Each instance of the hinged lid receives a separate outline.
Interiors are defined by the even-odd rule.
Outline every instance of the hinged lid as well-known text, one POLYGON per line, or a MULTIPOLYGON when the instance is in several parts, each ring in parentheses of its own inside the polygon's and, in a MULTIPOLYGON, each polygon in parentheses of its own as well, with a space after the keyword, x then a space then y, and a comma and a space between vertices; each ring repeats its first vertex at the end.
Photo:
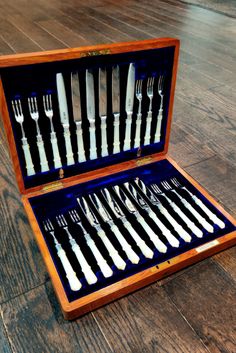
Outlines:
POLYGON ((150 154, 165 155, 168 148, 179 48, 178 39, 165 38, 105 45, 8 56, 0 57, 0 101, 2 114, 20 193, 28 193, 38 190, 50 190, 50 185, 58 188, 82 174, 141 157, 140 164, 148 162, 150 154), (116 92, 120 92, 119 111, 115 111, 115 97, 113 80, 118 71, 119 87, 115 87, 116 92), (128 119, 130 115, 131 119, 131 146, 126 149, 128 119), (92 159, 93 138, 91 134, 94 128, 96 133, 97 158, 92 159), (53 111, 53 131, 49 118, 45 113, 45 108, 53 111), (104 128, 106 132, 108 147, 108 155, 104 156, 104 128), (82 139, 85 148, 84 161, 78 152, 82 139), (78 88, 71 83, 72 74, 79 77, 78 88), (120 141, 120 150, 114 150, 114 142, 120 141), (148 140, 148 118, 151 122, 151 132, 148 140), (141 111, 139 107, 139 99, 137 94, 142 92, 141 111), (106 96, 106 103, 102 105, 101 91, 106 96), (153 98, 148 91, 150 85, 153 90, 153 98), (158 119, 160 137, 157 139, 158 119), (77 97, 73 97, 77 89, 77 97), (119 131, 119 137, 117 141, 117 131, 119 131), (100 84, 105 82, 105 88, 100 84), (138 126, 141 122, 140 133, 138 126), (140 142, 136 137, 141 136, 140 142), (60 157, 57 162, 55 156, 60 157), (95 124, 92 118, 94 114, 95 124), (150 100, 152 103, 150 111, 150 100), (107 114, 104 119, 105 110, 107 114))

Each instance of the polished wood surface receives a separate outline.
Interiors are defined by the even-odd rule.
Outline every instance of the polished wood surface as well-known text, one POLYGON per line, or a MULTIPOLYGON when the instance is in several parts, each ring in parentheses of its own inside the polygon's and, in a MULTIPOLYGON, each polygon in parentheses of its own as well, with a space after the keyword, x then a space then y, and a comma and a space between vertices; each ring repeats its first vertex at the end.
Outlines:
MULTIPOLYGON (((67 352, 70 347, 70 352, 190 352, 235 352, 235 342, 232 338, 232 329, 235 325, 232 316, 232 296, 235 285, 235 269, 236 255, 235 248, 225 251, 202 263, 186 269, 159 282, 95 311, 71 323, 64 321, 45 268, 23 208, 10 161, 4 135, 0 129, 1 234, 0 249, 1 264, 0 279, 1 322, 0 326, 1 352, 67 352), (187 300, 176 301, 175 290, 180 300, 188 294, 186 288, 191 282, 191 297, 187 300), (230 295, 224 300, 220 294, 224 285, 230 295), (173 281, 180 286, 167 291, 167 285, 173 281), (223 334, 215 336, 214 327, 222 328, 223 334), (198 301, 205 309, 199 315, 198 301), (200 275, 207 272, 205 281, 200 275), (201 297, 201 288, 205 296, 201 297)), ((149 2, 145 0, 119 2, 91 0, 76 2, 72 0, 34 1, 18 0, 1 1, 1 19, 0 54, 8 54, 61 48, 163 36, 178 36, 181 40, 180 60, 169 153, 180 165, 206 188, 232 215, 236 216, 235 174, 236 170, 235 107, 236 86, 235 81, 235 19, 175 0, 149 2)))

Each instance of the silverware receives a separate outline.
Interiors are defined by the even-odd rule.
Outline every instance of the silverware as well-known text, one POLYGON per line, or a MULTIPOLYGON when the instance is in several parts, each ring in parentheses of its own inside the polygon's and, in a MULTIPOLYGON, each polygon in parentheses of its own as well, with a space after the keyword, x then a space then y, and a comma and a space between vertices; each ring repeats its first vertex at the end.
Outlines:
POLYGON ((105 278, 111 277, 113 275, 113 271, 112 270, 100 252, 95 243, 89 234, 85 229, 82 224, 81 220, 76 210, 72 210, 68 212, 70 216, 72 221, 79 226, 82 231, 87 244, 94 256, 100 269, 103 274, 105 278))
POLYGON ((127 81, 126 96, 125 109, 127 114, 126 123, 125 133, 124 146, 123 150, 126 151, 131 149, 131 126, 132 122, 133 106, 134 101, 135 81, 135 67, 133 63, 132 62, 129 66, 128 77, 127 81))
POLYGON ((90 135, 90 160, 96 159, 97 157, 96 137, 95 116, 95 98, 94 83, 94 79, 92 70, 87 69, 86 72, 86 95, 87 111, 87 115, 90 125, 89 129, 90 135))
POLYGON ((30 97, 32 98, 28 98, 28 104, 29 110, 31 117, 35 122, 36 123, 36 127, 37 135, 36 135, 38 150, 40 159, 41 171, 41 172, 45 172, 49 170, 49 167, 46 155, 44 144, 38 123, 39 117, 38 107, 36 97, 30 97))
POLYGON ((151 134, 152 113, 152 102, 154 94, 153 93, 154 81, 154 77, 149 77, 147 81, 147 95, 149 99, 149 108, 146 120, 146 127, 144 141, 144 145, 148 145, 150 144, 151 134))
POLYGON ((93 284, 97 282, 97 278, 87 261, 79 246, 75 240, 72 236, 68 228, 68 224, 64 216, 59 214, 56 218, 58 225, 66 231, 72 249, 80 265, 82 271, 89 285, 93 284))
POLYGON ((203 203, 198 197, 190 192, 185 186, 181 185, 177 179, 176 178, 172 178, 171 181, 175 187, 180 188, 184 190, 190 195, 193 200, 204 212, 214 224, 218 225, 221 229, 224 229, 225 227, 225 223, 221 220, 205 205, 203 203))
POLYGON ((128 191, 131 195, 136 201, 139 205, 157 225, 163 235, 167 240, 172 247, 179 247, 179 241, 175 236, 174 237, 170 231, 161 221, 156 215, 148 204, 142 196, 133 186, 133 185, 128 182, 125 182, 124 185, 128 191))
POLYGON ((141 179, 135 178, 135 183, 139 188, 146 196, 152 205, 157 207, 158 209, 174 228, 175 230, 181 238, 187 242, 191 242, 191 237, 183 228, 171 215, 168 211, 163 205, 159 199, 152 191, 152 190, 147 187, 141 179))
POLYGON ((199 238, 202 238, 203 236, 203 232, 190 220, 176 204, 176 203, 171 200, 156 184, 149 185, 153 191, 159 195, 163 196, 167 201, 172 208, 181 218, 185 223, 190 230, 199 238))
POLYGON ((99 222, 92 210, 88 205, 86 200, 85 200, 83 196, 81 199, 77 198, 78 203, 80 206, 84 214, 91 225, 93 227, 96 229, 98 235, 102 241, 109 253, 109 254, 117 268, 121 270, 124 270, 126 266, 125 262, 121 257, 118 252, 114 247, 106 235, 99 222))
POLYGON ((35 171, 30 151, 30 147, 28 143, 28 141, 25 135, 24 128, 23 129, 24 116, 22 110, 21 102, 20 99, 18 99, 13 101, 12 102, 12 106, 14 114, 16 121, 20 124, 22 135, 21 142, 22 140, 22 149, 23 149, 26 166, 27 176, 31 176, 35 174, 35 171))
POLYGON ((55 130, 54 129, 52 118, 53 118, 53 114, 52 103, 51 94, 50 94, 43 96, 43 103, 45 114, 49 119, 50 121, 50 129, 51 127, 50 137, 52 148, 53 153, 54 167, 56 168, 60 168, 62 165, 58 147, 58 144, 55 130))
POLYGON ((120 151, 120 100, 120 76, 119 67, 120 66, 116 65, 112 67, 112 110, 114 117, 114 135, 113 150, 113 154, 119 153, 120 151))
POLYGON ((101 191, 104 198, 112 211, 113 214, 116 219, 120 219, 122 222, 124 226, 128 231, 143 254, 146 258, 153 258, 154 254, 152 250, 149 248, 145 242, 134 229, 131 224, 127 219, 125 215, 116 201, 111 195, 108 189, 105 188, 105 189, 101 191))
POLYGON ((79 77, 78 72, 72 72, 71 75, 71 89, 72 99, 73 115, 74 121, 76 125, 77 145, 78 161, 81 163, 86 161, 84 146, 83 138, 82 121, 81 101, 80 94, 80 90, 79 77))
POLYGON ((82 285, 78 278, 77 277, 76 273, 73 269, 70 263, 66 254, 61 245, 58 241, 55 236, 54 228, 50 220, 48 219, 43 222, 43 224, 45 231, 49 233, 53 238, 54 242, 57 252, 57 254, 60 260, 66 274, 70 287, 72 291, 77 291, 81 289, 82 285))
POLYGON ((106 222, 109 226, 112 232, 113 232, 121 246, 123 250, 126 254, 131 263, 135 264, 139 263, 139 257, 134 251, 131 246, 126 240, 114 222, 111 216, 107 210, 103 205, 98 196, 94 193, 93 195, 90 194, 89 196, 94 206, 100 215, 104 222, 106 222))
POLYGON ((142 101, 142 88, 143 80, 141 79, 136 81, 135 93, 136 97, 139 102, 138 107, 138 111, 136 121, 136 128, 134 144, 134 148, 136 148, 140 147, 140 137, 141 129, 142 115, 141 111, 142 101))
POLYGON ((99 115, 101 119, 101 156, 103 157, 108 156, 107 131, 107 126, 106 122, 107 118, 107 77, 106 68, 99 68, 99 115))
POLYGON ((197 220, 208 232, 212 233, 214 232, 214 228, 211 224, 207 222, 205 218, 200 215, 186 199, 181 196, 175 189, 173 189, 167 181, 164 181, 160 184, 166 189, 164 190, 170 191, 176 195, 179 199, 186 209, 188 209, 191 213, 197 220))
POLYGON ((141 215, 130 199, 126 195, 121 188, 117 185, 113 187, 113 188, 120 200, 123 204, 129 213, 133 214, 137 220, 141 225, 149 237, 152 242, 159 251, 166 254, 167 248, 166 246, 153 231, 141 215))
POLYGON ((59 108, 61 124, 62 124, 64 131, 64 135, 66 151, 67 165, 72 165, 75 163, 73 153, 71 142, 70 133, 69 118, 67 102, 64 81, 62 73, 57 73, 56 76, 57 93, 58 97, 59 108))
POLYGON ((161 98, 159 111, 157 119, 156 133, 155 134, 154 141, 155 143, 160 142, 161 136, 161 128, 163 116, 163 102, 164 96, 163 92, 164 82, 164 77, 162 74, 159 78, 158 85, 158 93, 160 97, 161 98))

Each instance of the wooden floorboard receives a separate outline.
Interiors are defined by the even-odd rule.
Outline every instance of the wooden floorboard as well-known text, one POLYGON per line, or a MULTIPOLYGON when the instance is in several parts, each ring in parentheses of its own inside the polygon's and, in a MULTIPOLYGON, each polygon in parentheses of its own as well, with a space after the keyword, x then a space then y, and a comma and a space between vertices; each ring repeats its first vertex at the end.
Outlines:
MULTIPOLYGON (((0 127, 0 259, 1 263, 0 280, 0 351, 4 353, 80 352, 109 353, 193 352, 227 353, 236 351, 235 333, 236 249, 232 248, 198 264, 175 274, 155 284, 97 310, 71 323, 64 321, 22 205, 10 161, 1 122, 0 127)), ((169 154, 232 214, 236 217, 236 81, 236 20, 226 15, 175 0, 124 0, 119 2, 112 0, 50 0, 8 0, 0 3, 0 55, 6 54, 55 49, 130 40, 138 40, 163 36, 179 37, 181 41, 180 59, 169 154)))

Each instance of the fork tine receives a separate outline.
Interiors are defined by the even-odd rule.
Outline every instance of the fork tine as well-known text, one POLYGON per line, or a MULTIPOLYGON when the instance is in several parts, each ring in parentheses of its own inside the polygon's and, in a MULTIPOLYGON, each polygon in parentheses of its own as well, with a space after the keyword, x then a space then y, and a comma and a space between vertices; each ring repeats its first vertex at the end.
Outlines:
POLYGON ((64 215, 61 215, 61 218, 64 224, 65 227, 67 224, 67 222, 64 215))
POLYGON ((49 95, 46 95, 47 109, 48 111, 50 108, 49 99, 49 95))
POLYGON ((35 111, 36 113, 38 110, 37 100, 36 97, 34 97, 35 111))
POLYGON ((52 109, 52 97, 50 93, 49 96, 49 108, 52 109))
POLYGON ((12 106, 14 114, 16 117, 18 115, 16 109, 15 105, 15 101, 12 101, 12 106))
POLYGON ((22 107, 21 102, 22 101, 18 100, 19 112, 21 116, 22 114, 22 107))
POLYGON ((44 95, 43 98, 43 105, 45 112, 47 109, 46 104, 46 100, 44 95))
POLYGON ((180 187, 180 184, 176 178, 172 178, 171 181, 173 184, 174 185, 177 187, 180 187))

